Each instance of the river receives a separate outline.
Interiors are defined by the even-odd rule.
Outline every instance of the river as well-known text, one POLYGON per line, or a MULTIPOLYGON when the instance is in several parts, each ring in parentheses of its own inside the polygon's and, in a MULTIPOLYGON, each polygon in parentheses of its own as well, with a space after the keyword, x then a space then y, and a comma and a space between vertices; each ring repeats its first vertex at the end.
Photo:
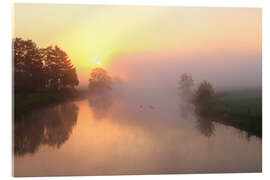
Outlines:
POLYGON ((36 110, 14 124, 14 175, 18 177, 27 176, 103 175, 143 174, 194 173, 261 172, 262 168, 262 143, 261 139, 229 126, 206 120, 201 120, 192 113, 189 106, 180 106, 177 98, 161 96, 157 99, 150 96, 126 96, 121 97, 115 96, 99 96, 71 102, 36 110))

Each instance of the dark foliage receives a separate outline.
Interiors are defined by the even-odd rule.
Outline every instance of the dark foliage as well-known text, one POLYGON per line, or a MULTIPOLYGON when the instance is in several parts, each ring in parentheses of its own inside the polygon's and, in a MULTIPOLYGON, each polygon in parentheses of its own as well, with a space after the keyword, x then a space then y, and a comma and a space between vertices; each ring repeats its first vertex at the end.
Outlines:
POLYGON ((198 116, 197 119, 197 126, 200 132, 204 135, 209 138, 213 135, 215 130, 215 126, 212 120, 210 119, 212 118, 207 118, 200 116, 198 116))
POLYGON ((209 82, 205 81, 203 81, 198 88, 195 94, 194 101, 193 99, 194 103, 196 112, 201 115, 207 115, 212 107, 213 102, 215 93, 214 94, 214 90, 212 86, 209 82))
POLYGON ((112 89, 112 79, 107 73, 104 69, 100 68, 95 68, 90 74, 89 83, 88 88, 90 93, 102 93, 107 92, 107 91, 112 89))
POLYGON ((53 47, 50 46, 46 48, 38 48, 36 44, 31 40, 24 40, 21 38, 14 38, 13 41, 14 72, 14 81, 15 91, 24 92, 49 91, 59 91, 68 89, 73 90, 79 83, 75 67, 71 63, 71 61, 66 53, 57 46, 53 47))

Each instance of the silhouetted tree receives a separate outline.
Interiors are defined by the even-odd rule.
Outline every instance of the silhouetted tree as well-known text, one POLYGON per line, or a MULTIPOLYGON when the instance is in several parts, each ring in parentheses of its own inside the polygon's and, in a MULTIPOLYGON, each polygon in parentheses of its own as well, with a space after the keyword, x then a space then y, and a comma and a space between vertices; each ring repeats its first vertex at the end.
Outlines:
POLYGON ((15 90, 32 91, 42 88, 43 80, 42 76, 44 75, 43 72, 43 65, 41 59, 41 55, 39 49, 36 45, 32 40, 24 40, 20 38, 15 38, 13 41, 13 47, 14 69, 14 80, 15 90))
POLYGON ((195 94, 194 101, 195 108, 196 112, 202 115, 207 115, 209 109, 211 108, 214 97, 214 90, 212 86, 209 82, 205 81, 203 81, 198 88, 195 94))
POLYGON ((89 83, 88 88, 90 93, 100 93, 105 92, 112 89, 112 78, 107 74, 106 70, 105 70, 101 68, 95 68, 90 74, 89 83))
POLYGON ((182 90, 186 91, 186 90, 190 91, 194 84, 192 77, 192 76, 185 73, 181 75, 180 78, 179 85, 179 89, 182 90))
POLYGON ((14 38, 13 41, 14 72, 14 79, 15 91, 28 91, 51 90, 55 90, 74 89, 79 83, 75 67, 71 63, 71 61, 66 52, 62 51, 58 46, 52 47, 51 46, 42 49, 38 48, 36 44, 31 40, 24 40, 21 38, 14 38))
POLYGON ((49 46, 49 47, 42 49, 42 59, 44 63, 45 70, 47 79, 46 80, 46 88, 50 89, 51 90, 60 90, 65 89, 68 87, 74 89, 74 87, 78 85, 79 83, 75 68, 71 63, 71 61, 66 53, 57 46, 53 47, 49 46))
POLYGON ((210 137, 214 134, 215 128, 215 126, 212 120, 210 119, 198 116, 197 119, 197 126, 200 132, 204 135, 209 138, 210 137))
POLYGON ((192 76, 185 73, 181 75, 178 84, 179 95, 181 96, 183 100, 190 102, 193 95, 192 90, 193 85, 194 87, 194 83, 192 77, 192 76))

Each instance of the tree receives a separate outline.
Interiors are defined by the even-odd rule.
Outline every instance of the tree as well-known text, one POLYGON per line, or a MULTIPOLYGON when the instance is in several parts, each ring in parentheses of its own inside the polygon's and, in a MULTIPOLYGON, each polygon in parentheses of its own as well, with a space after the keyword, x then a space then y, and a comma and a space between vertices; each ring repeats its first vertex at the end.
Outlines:
POLYGON ((59 78, 59 88, 62 89, 62 88, 65 89, 68 87, 73 88, 79 84, 77 76, 75 67, 71 64, 71 61, 68 56, 67 53, 62 50, 57 46, 55 46, 55 52, 59 62, 58 68, 59 78))
POLYGON ((42 87, 43 83, 42 75, 43 77, 43 66, 39 49, 36 45, 32 40, 24 40, 20 38, 15 38, 13 41, 13 47, 14 69, 14 81, 15 89, 18 90, 22 90, 32 91, 43 88, 42 87))
POLYGON ((206 115, 211 107, 214 97, 215 92, 212 86, 209 82, 205 81, 203 81, 198 88, 195 95, 194 100, 194 104, 197 112, 202 115, 206 115))
POLYGON ((180 78, 179 85, 179 89, 185 89, 189 90, 193 87, 194 83, 191 75, 185 73, 181 75, 180 78))
POLYGON ((107 73, 107 71, 101 68, 94 68, 90 74, 89 83, 88 88, 90 93, 100 93, 105 92, 112 89, 112 79, 107 73))
POLYGON ((40 49, 32 40, 24 40, 21 38, 14 38, 13 41, 14 72, 14 79, 15 91, 24 91, 28 92, 46 90, 60 91, 68 89, 74 89, 79 83, 76 71, 76 68, 72 65, 71 61, 66 52, 61 49, 57 46, 52 47, 52 46, 40 49))
POLYGON ((201 116, 197 117, 197 127, 202 134, 209 138, 213 135, 215 130, 215 126, 211 119, 203 117, 199 117, 201 116))
POLYGON ((48 89, 55 90, 61 90, 69 88, 67 87, 74 89, 79 83, 78 78, 76 73, 76 69, 71 63, 71 61, 68 56, 66 52, 62 50, 57 46, 53 47, 49 46, 49 47, 42 49, 43 59, 44 65, 45 67, 47 80, 46 81, 46 86, 48 89))
POLYGON ((185 73, 181 75, 178 84, 179 95, 186 101, 190 101, 192 97, 192 87, 194 86, 194 82, 193 81, 192 76, 185 73))

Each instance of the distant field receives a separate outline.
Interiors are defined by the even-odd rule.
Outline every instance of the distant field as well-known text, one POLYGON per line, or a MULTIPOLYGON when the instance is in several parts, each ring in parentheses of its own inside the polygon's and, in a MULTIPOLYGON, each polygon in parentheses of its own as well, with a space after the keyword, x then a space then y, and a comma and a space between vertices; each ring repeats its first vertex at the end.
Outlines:
POLYGON ((251 89, 249 90, 242 90, 223 92, 217 92, 215 100, 214 105, 211 110, 211 114, 220 116, 224 117, 221 121, 225 124, 231 125, 241 129, 245 130, 250 133, 261 137, 262 125, 262 89, 251 89))
POLYGON ((261 119, 262 113, 262 97, 261 90, 248 90, 238 91, 226 92, 217 94, 214 109, 215 112, 224 114, 235 117, 253 119, 261 119))

